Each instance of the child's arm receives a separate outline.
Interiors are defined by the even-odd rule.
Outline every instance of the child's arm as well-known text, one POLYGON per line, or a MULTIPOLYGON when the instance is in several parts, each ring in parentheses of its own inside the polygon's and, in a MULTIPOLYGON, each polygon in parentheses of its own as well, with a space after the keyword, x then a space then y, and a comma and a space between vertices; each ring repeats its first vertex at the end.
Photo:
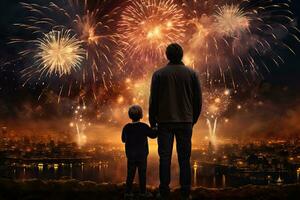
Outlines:
POLYGON ((126 131, 125 126, 122 131, 122 135, 121 138, 123 143, 127 142, 126 141, 126 131))
POLYGON ((147 136, 153 139, 155 139, 157 136, 157 128, 156 127, 154 128, 150 128, 148 125, 147 130, 147 136))

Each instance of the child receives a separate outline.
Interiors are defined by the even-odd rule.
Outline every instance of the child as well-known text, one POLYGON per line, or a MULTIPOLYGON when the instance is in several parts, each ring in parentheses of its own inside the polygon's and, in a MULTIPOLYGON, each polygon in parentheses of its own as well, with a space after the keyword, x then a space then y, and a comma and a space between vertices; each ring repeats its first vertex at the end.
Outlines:
POLYGON ((125 125, 122 131, 122 142, 125 143, 125 148, 127 159, 127 172, 126 189, 125 198, 132 197, 132 185, 134 178, 136 170, 138 170, 139 178, 139 184, 141 196, 146 196, 146 179, 147 157, 149 152, 148 147, 148 142, 147 137, 153 138, 157 138, 156 131, 151 129, 147 124, 140 122, 140 120, 143 116, 143 112, 141 107, 137 105, 134 105, 129 108, 128 114, 132 122, 125 125))

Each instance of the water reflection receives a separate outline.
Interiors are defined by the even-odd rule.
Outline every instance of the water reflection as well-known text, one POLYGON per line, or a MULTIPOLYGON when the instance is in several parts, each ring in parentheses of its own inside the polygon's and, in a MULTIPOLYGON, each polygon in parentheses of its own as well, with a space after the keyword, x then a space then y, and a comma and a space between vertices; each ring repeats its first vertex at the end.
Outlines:
MULTIPOLYGON (((124 182, 126 175, 126 159, 121 160, 103 161, 84 163, 46 163, 12 165, 5 170, 4 177, 21 180, 36 178, 44 180, 67 179, 87 180, 99 183, 119 183, 124 182)), ((210 164, 197 161, 192 161, 192 180, 193 186, 200 186, 214 188, 235 187, 252 183, 257 184, 269 184, 273 182, 270 180, 279 180, 285 181, 289 178, 283 174, 277 174, 257 176, 257 177, 235 175, 224 173, 216 167, 210 164)), ((155 186, 158 186, 159 182, 158 177, 158 159, 149 159, 147 174, 147 184, 155 186)), ((179 185, 178 180, 179 170, 175 158, 172 163, 172 177, 171 186, 174 187, 179 185)), ((300 169, 299 168, 295 174, 295 181, 299 182, 300 169)))

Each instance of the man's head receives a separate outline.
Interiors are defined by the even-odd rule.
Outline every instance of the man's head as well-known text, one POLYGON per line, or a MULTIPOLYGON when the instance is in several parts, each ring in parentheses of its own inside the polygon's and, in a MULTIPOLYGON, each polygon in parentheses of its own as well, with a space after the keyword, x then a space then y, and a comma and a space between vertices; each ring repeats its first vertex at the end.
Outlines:
POLYGON ((182 47, 178 44, 177 43, 173 43, 169 45, 166 50, 166 55, 168 59, 171 62, 169 63, 176 64, 180 64, 182 61, 183 55, 183 51, 182 47))
POLYGON ((143 112, 141 107, 138 105, 134 105, 130 107, 128 111, 129 118, 133 121, 136 122, 134 121, 139 121, 143 116, 143 112))

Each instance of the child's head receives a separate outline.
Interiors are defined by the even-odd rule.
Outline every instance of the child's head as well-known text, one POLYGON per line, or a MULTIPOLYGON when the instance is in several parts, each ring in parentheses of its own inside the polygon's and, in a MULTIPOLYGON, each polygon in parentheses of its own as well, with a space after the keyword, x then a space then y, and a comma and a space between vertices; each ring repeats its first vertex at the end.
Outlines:
POLYGON ((136 122, 134 121, 139 121, 143 116, 143 112, 141 107, 138 105, 134 105, 130 107, 128 111, 129 118, 133 121, 136 122))

